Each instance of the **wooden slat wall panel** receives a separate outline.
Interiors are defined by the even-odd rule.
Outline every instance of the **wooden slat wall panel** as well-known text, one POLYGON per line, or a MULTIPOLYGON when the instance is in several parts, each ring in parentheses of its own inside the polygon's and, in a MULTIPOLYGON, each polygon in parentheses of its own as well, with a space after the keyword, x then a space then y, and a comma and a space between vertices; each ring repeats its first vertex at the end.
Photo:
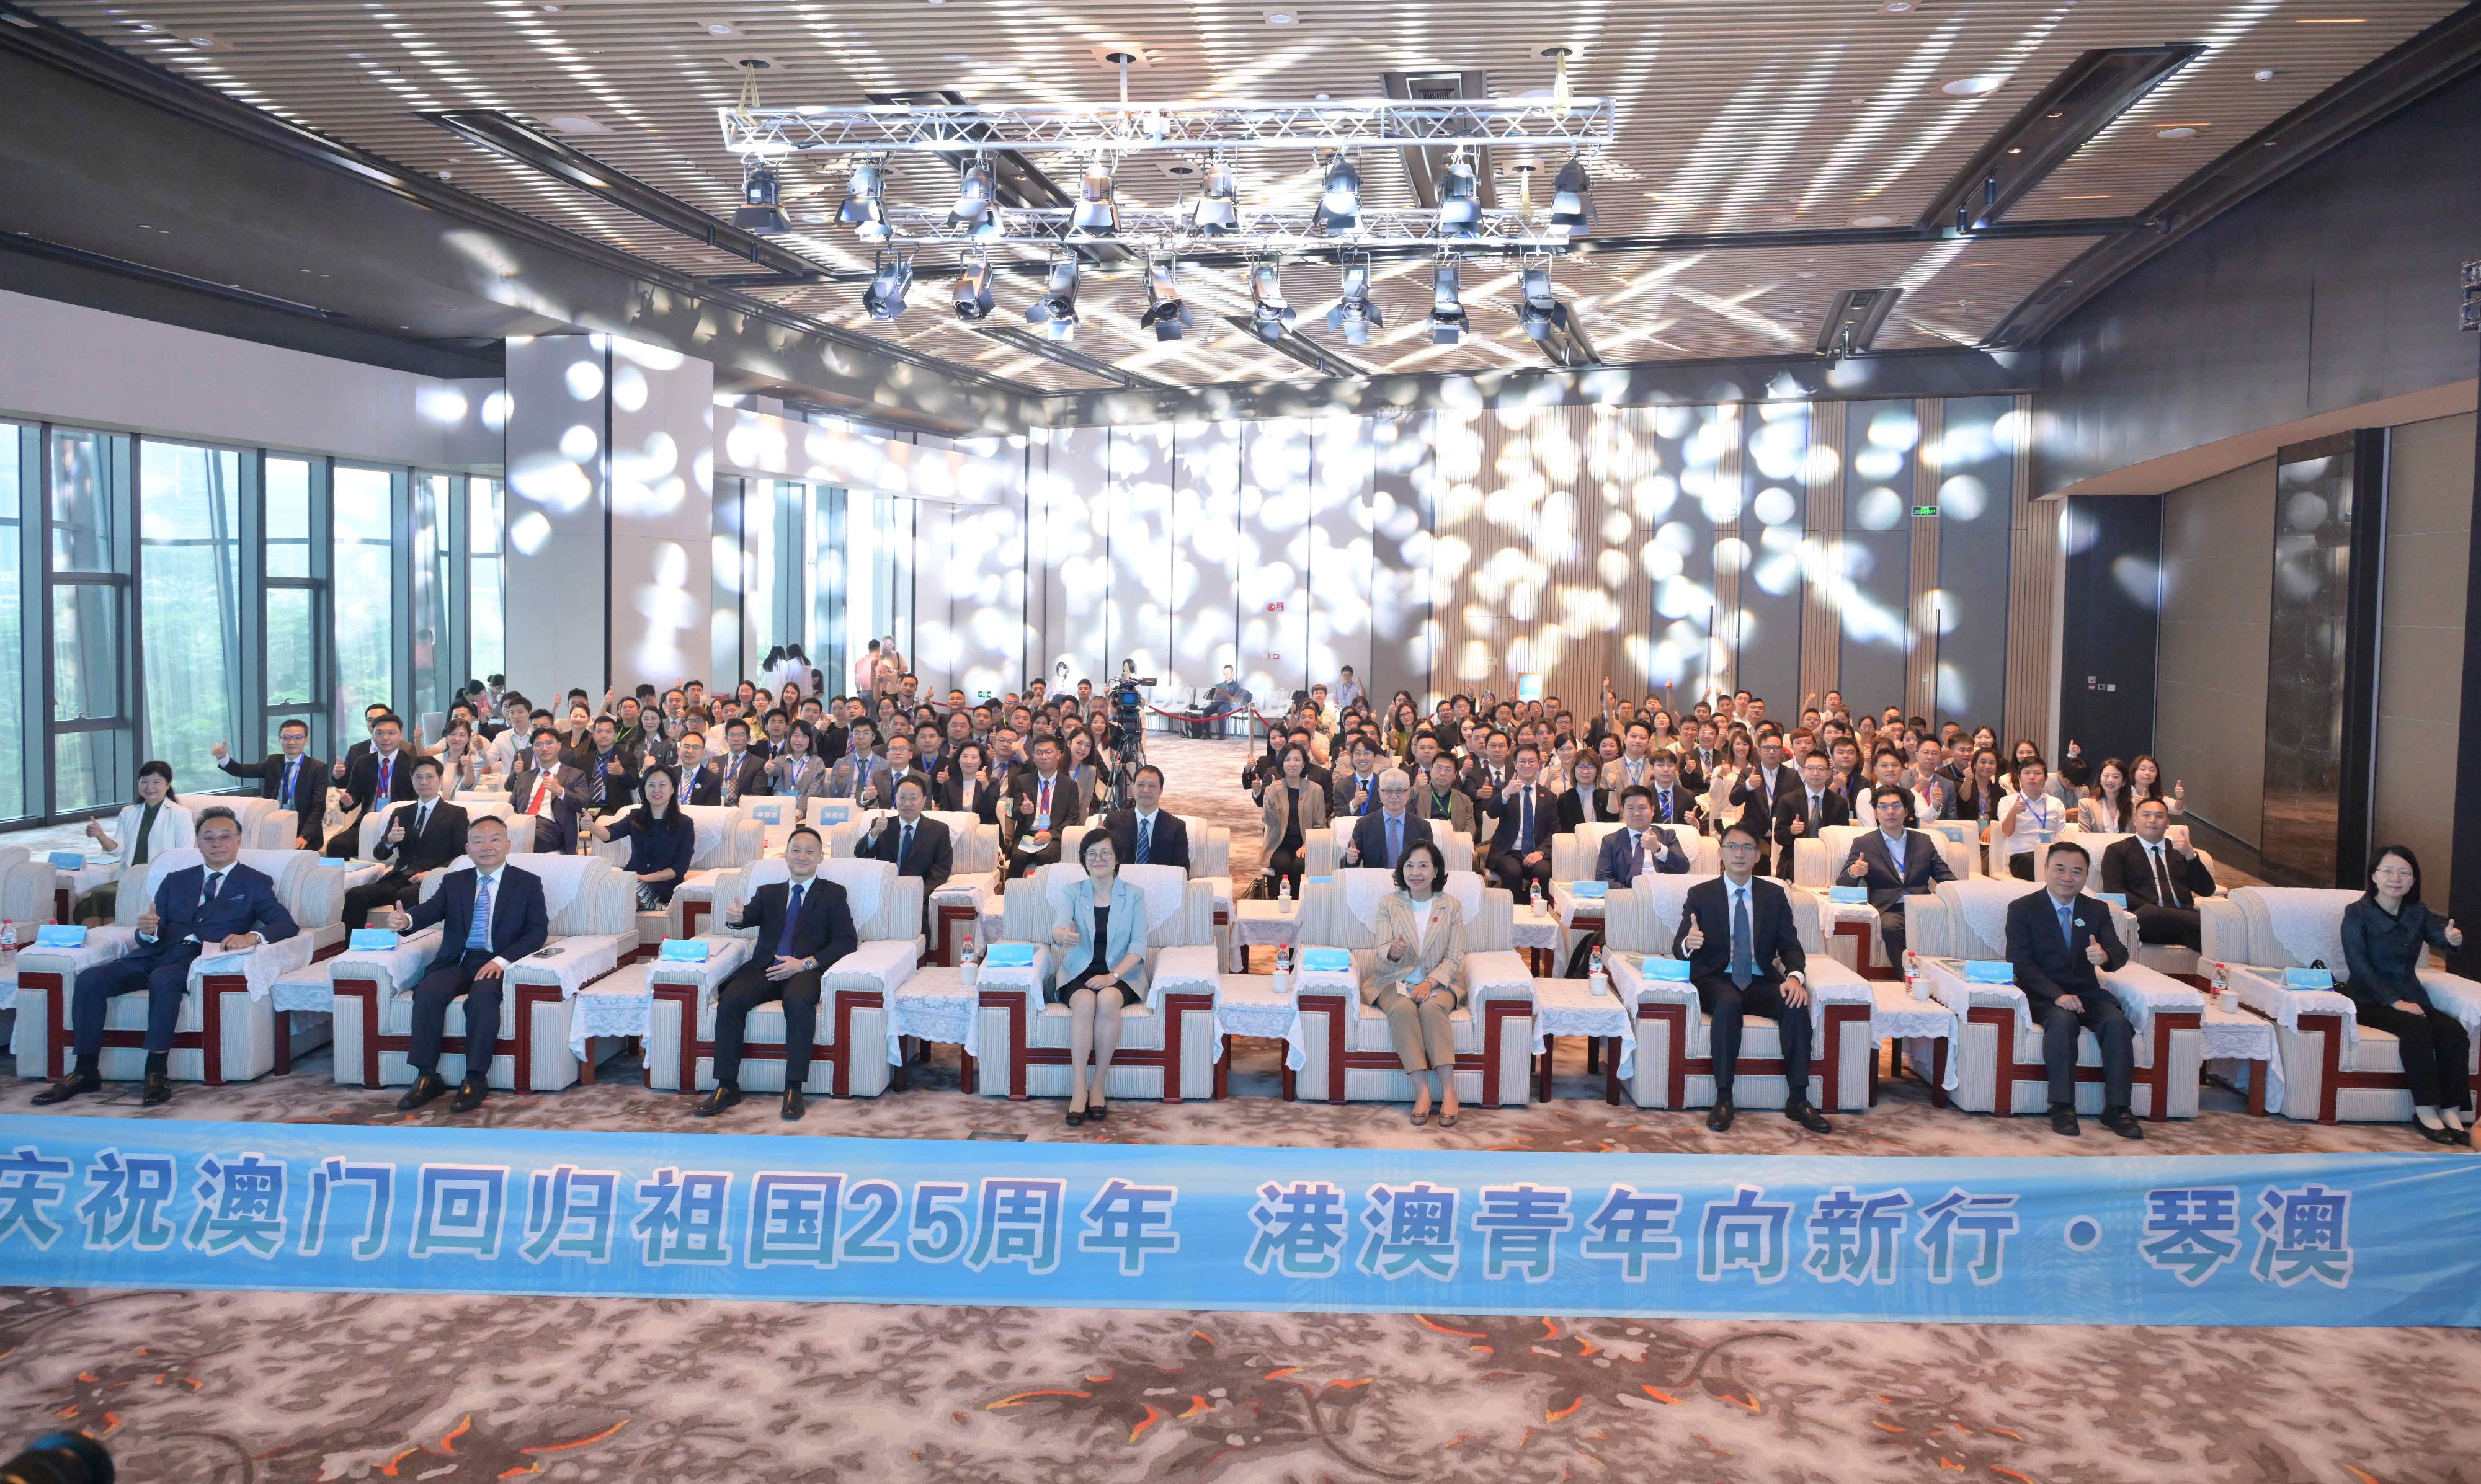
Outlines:
MULTIPOLYGON (((1936 612, 1941 531, 1937 514, 1909 516, 1912 539, 1907 629, 1907 673, 1903 704, 1907 716, 1930 716, 1935 695, 1936 612)), ((1920 427, 1920 440, 1914 469, 1913 503, 1915 509, 1936 507, 1944 471, 1939 458, 1945 433, 1944 401, 1937 399, 1917 399, 1915 408, 1920 427)))
POLYGON ((1821 695, 1840 684, 1841 627, 1834 582, 1841 570, 1846 474, 1844 452, 1848 416, 1845 403, 1819 403, 1814 418, 1811 449, 1812 468, 1805 521, 1809 534, 1808 581, 1802 622, 1801 688, 1804 693, 1821 695))
MULTIPOLYGON (((2057 637, 2063 578, 2059 517, 2064 502, 2032 500, 2030 490, 2030 459, 2019 454, 2011 500, 2015 516, 2010 569, 2008 663, 2003 747, 2020 738, 2033 738, 2048 755, 2055 755, 2052 736, 2060 680, 2057 637)), ((2019 398, 2019 413, 2031 417, 2031 398, 2019 398)))

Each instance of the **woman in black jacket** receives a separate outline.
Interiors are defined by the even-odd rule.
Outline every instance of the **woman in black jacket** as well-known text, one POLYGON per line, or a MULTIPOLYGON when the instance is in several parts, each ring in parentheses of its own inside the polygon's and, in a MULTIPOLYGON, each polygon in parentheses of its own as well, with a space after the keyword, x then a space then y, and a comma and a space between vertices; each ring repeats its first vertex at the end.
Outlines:
POLYGON ((2358 1023, 2396 1035, 2416 1120, 2425 1137, 2444 1145, 2468 1142, 2466 1127, 2471 1109, 2468 1035, 2456 1017, 2438 1007, 2416 976, 2429 949, 2460 948, 2464 936, 2454 924, 2421 903, 2418 860, 2408 847, 2391 845, 2378 853, 2368 892, 2344 909, 2340 936, 2350 980, 2342 986, 2356 1002, 2358 1023))
POLYGON ((631 855, 625 871, 636 878, 640 911, 664 911, 692 864, 696 843, 694 822, 675 804, 677 778, 669 768, 649 767, 640 782, 642 806, 611 820, 595 819, 592 833, 598 842, 626 837, 631 843, 631 855))

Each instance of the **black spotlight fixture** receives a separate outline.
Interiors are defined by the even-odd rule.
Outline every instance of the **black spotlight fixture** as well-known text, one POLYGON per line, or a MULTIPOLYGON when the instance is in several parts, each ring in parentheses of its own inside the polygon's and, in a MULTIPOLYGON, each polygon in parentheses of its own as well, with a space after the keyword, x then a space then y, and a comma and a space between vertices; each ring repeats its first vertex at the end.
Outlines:
POLYGON ((985 320, 994 308, 993 277, 991 266, 983 253, 967 253, 960 261, 958 275, 953 288, 953 299, 955 312, 960 319, 970 322, 985 320))
POLYGON ((1252 267, 1250 274, 1252 296, 1251 329, 1261 339, 1271 344, 1281 340, 1296 320, 1296 310, 1289 305, 1281 283, 1279 261, 1271 256, 1258 260, 1252 267))
POLYGON ((893 321, 902 314, 913 275, 912 261, 890 248, 880 250, 875 259, 872 280, 862 296, 864 308, 873 320, 893 321))
POLYGON ((1026 310, 1027 322, 1044 326, 1051 340, 1063 342, 1072 339, 1079 318, 1076 305, 1080 283, 1080 260, 1073 255, 1055 258, 1051 264, 1045 290, 1026 310))
POLYGON ((757 235, 781 235, 791 231, 789 220, 780 203, 778 178, 772 166, 754 160, 745 171, 742 198, 733 215, 733 225, 757 235))
POLYGON ((856 161, 847 185, 847 193, 838 214, 838 221, 843 224, 853 227, 857 236, 865 241, 879 242, 887 240, 890 234, 883 204, 883 169, 877 161, 865 157, 856 161))
POLYGON ((1590 191, 1590 178, 1581 159, 1572 156, 1555 175, 1553 184, 1553 200, 1549 223, 1554 232, 1570 237, 1586 235, 1592 229, 1594 211, 1590 191))
POLYGON ((1453 257, 1441 257, 1434 272, 1433 305, 1429 318, 1433 341, 1440 345, 1456 345, 1469 327, 1469 320, 1460 299, 1460 267, 1453 257))
POLYGON ((1370 299, 1370 259, 1366 253, 1350 253, 1342 258, 1342 283, 1339 303, 1328 313, 1327 324, 1331 330, 1342 330, 1347 343, 1355 346, 1367 344, 1371 327, 1384 327, 1381 310, 1370 299))
POLYGON ((1159 342, 1181 340, 1183 330, 1194 325, 1192 313, 1180 298, 1176 282, 1177 259, 1166 256, 1151 259, 1148 265, 1148 306, 1140 318, 1140 327, 1152 328, 1159 342))

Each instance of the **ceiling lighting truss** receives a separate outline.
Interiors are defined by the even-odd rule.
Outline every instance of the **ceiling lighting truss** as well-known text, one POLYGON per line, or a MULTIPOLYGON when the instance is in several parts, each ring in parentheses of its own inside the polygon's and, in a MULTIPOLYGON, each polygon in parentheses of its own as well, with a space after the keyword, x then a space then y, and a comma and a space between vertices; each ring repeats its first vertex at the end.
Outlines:
MULTIPOLYGON (((1319 228, 1318 206, 1258 207, 1236 202, 1229 230, 1200 232, 1192 209, 1112 202, 1119 239, 1171 242, 1194 237, 1226 251, 1254 252, 1434 246, 1445 241, 1556 250, 1569 241, 1536 217, 1529 221, 1512 208, 1476 208, 1470 228, 1454 225, 1462 217, 1450 216, 1443 228, 1443 208, 1362 206, 1359 232, 1334 235, 1319 228)), ((997 228, 964 229, 950 225, 951 210, 882 205, 873 221, 911 247, 957 247, 1005 244, 1050 247, 1086 236, 1076 224, 1083 203, 1071 208, 993 208, 997 228)))
POLYGON ((954 152, 981 149, 1071 152, 1269 148, 1323 150, 1436 145, 1538 145, 1590 151, 1611 148, 1616 139, 1610 101, 1597 98, 1376 99, 1308 102, 1071 104, 1029 106, 727 108, 718 111, 725 148, 737 154, 954 152))

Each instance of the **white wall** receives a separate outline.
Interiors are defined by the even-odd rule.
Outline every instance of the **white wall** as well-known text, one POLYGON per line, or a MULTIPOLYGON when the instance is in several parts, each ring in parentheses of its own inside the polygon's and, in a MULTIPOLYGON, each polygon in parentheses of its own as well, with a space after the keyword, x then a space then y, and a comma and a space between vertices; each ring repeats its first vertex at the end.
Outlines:
POLYGON ((506 346, 508 417, 506 439, 508 545, 507 673, 510 685, 541 704, 572 684, 593 690, 605 681, 607 636, 595 620, 609 612, 607 530, 610 355, 608 336, 568 335, 511 340, 506 346))
POLYGON ((611 489, 610 562, 613 685, 626 690, 644 681, 663 687, 705 669, 711 659, 713 454, 715 414, 713 366, 671 351, 615 339, 612 343, 610 485, 611 489))
POLYGON ((0 294, 0 416, 75 424, 212 444, 260 446, 448 471, 491 472, 503 460, 494 380, 440 379, 298 351, 9 292, 0 294))

